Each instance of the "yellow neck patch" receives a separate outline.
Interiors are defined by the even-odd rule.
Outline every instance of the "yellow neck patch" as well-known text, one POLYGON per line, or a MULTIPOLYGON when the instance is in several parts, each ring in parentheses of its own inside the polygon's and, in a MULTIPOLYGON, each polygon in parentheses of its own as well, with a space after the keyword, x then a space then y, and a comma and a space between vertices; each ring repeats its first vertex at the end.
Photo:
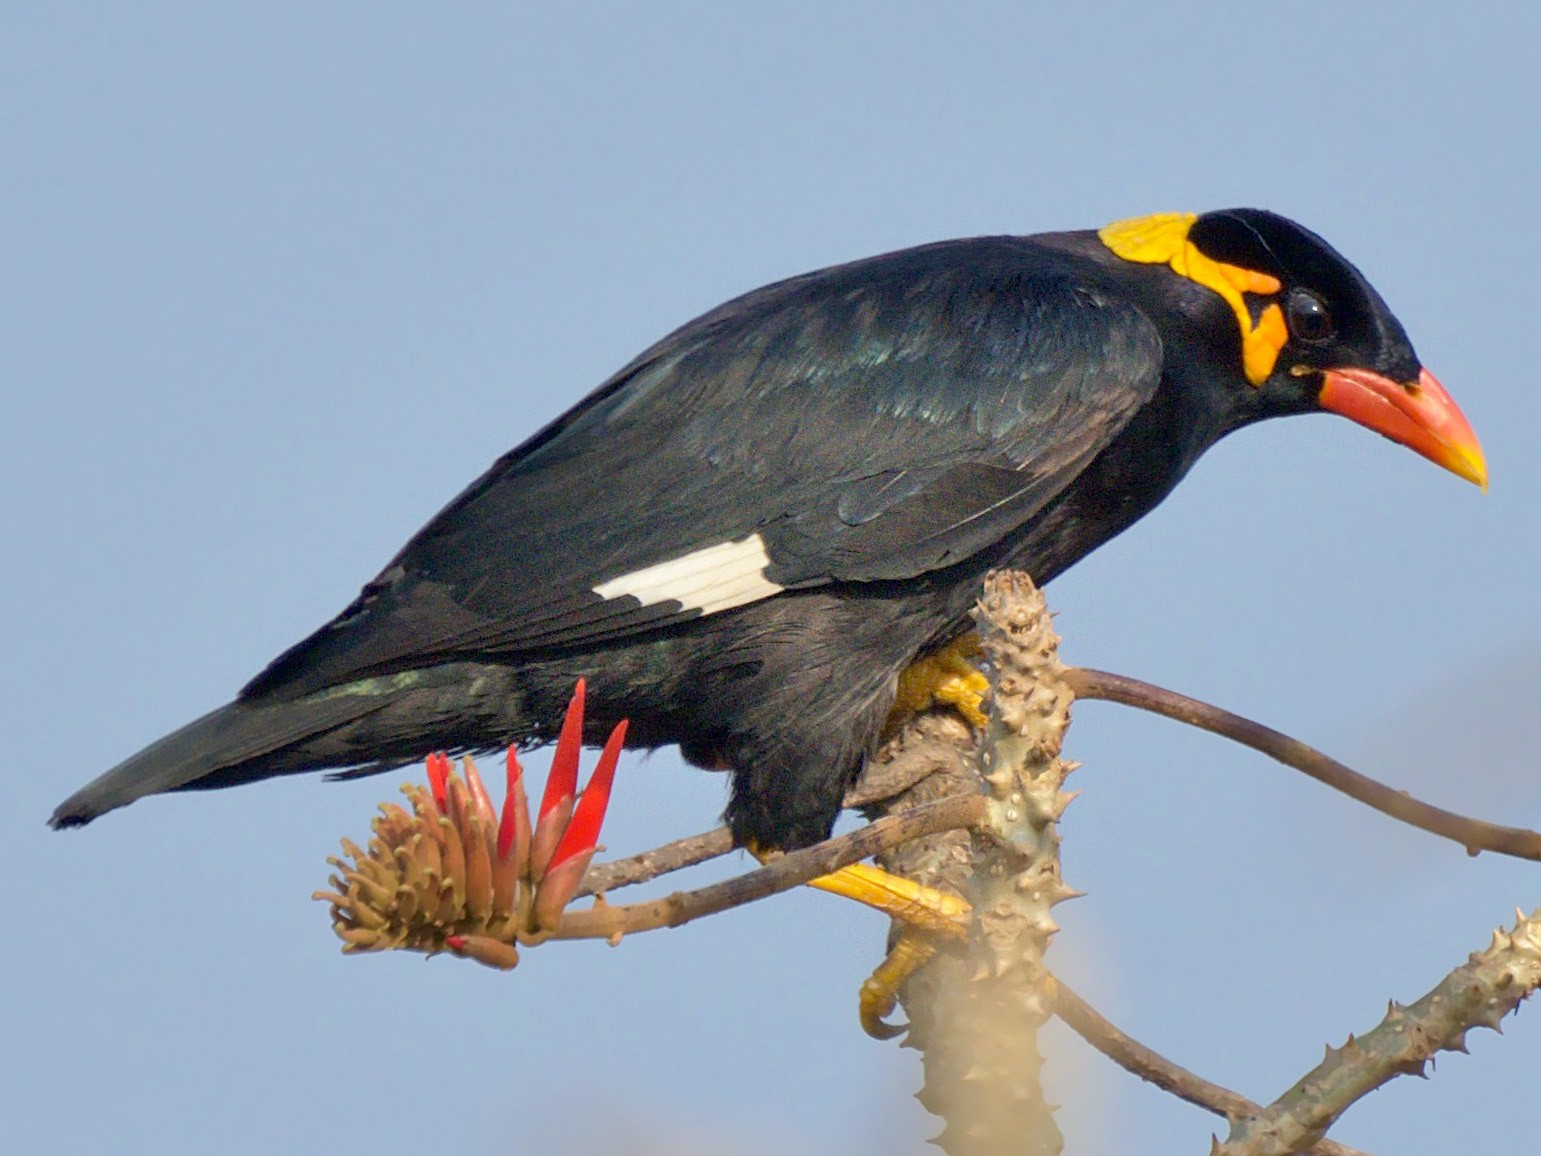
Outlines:
POLYGON ((1111 223, 1098 232, 1099 239, 1118 257, 1132 262, 1168 265, 1177 274, 1219 294, 1229 304, 1238 321, 1242 341, 1244 374, 1253 385, 1261 385, 1272 372, 1280 351, 1289 338, 1281 306, 1271 303, 1262 311, 1255 326, 1242 294, 1275 295, 1283 288, 1278 279, 1256 271, 1215 261, 1202 253, 1188 239, 1189 230, 1198 217, 1190 213, 1165 213, 1111 223))

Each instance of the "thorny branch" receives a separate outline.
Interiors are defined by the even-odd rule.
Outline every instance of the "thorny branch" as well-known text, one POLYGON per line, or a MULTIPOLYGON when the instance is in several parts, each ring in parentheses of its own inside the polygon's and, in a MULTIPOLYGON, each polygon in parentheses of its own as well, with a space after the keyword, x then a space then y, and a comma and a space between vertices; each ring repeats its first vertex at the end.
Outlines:
MULTIPOLYGON (((1126 1036, 1071 991, 1045 976, 1055 997, 1055 1012, 1088 1042, 1133 1073, 1181 1097, 1237 1121, 1233 1138, 1263 1135, 1269 1140, 1221 1150, 1229 1156, 1255 1156, 1262 1153, 1309 1152, 1327 1156, 1353 1156, 1356 1152, 1321 1135, 1352 1102, 1400 1072, 1422 1069, 1423 1054, 1408 1050, 1409 1038, 1433 1053, 1432 1030, 1415 1019, 1423 1004, 1405 1012, 1395 1008, 1387 1027, 1401 1034, 1382 1037, 1397 1045, 1390 1060, 1360 1064, 1372 1054, 1363 1041, 1328 1056, 1336 1079, 1329 1084, 1316 1072, 1278 1105, 1268 1109, 1196 1076, 1126 1036), (1287 1142, 1273 1142, 1291 1128, 1287 1142), (1309 1112, 1296 1101, 1309 1098, 1309 1112)), ((1472 852, 1491 850, 1526 858, 1541 858, 1541 834, 1486 823, 1435 808, 1367 778, 1303 744, 1235 714, 1121 677, 1069 668, 1063 679, 1084 697, 1102 697, 1162 713, 1247 744, 1391 816, 1459 842, 1472 852)), ((959 842, 955 834, 890 851, 885 865, 928 882, 966 892, 979 864, 977 840, 959 842)), ((905 993, 905 1005, 916 1019, 915 1003, 933 1004, 948 987, 965 987, 981 978, 958 972, 955 952, 943 953, 909 980, 905 993), (952 967, 944 979, 929 973, 952 967)), ((1445 1038, 1459 1042, 1455 1024, 1481 1022, 1470 1018, 1480 1004, 1495 1023, 1536 985, 1516 981, 1511 967, 1507 1003, 1468 999, 1464 1015, 1452 1012, 1450 992, 1429 999, 1450 1022, 1445 1038)), ((953 790, 969 790, 970 771, 978 777, 977 762, 964 745, 955 741, 950 748, 955 767, 939 767, 937 779, 953 790)), ((950 1151, 978 1150, 971 1137, 959 1137, 950 1123, 940 1142, 950 1151)), ((1009 1151, 1035 1151, 1054 1141, 1022 1134, 1009 1151)), ((930 1080, 921 1101, 946 1117, 947 1101, 931 1093, 930 1080)), ((925 795, 927 782, 910 783, 896 806, 925 795)), ((1497 938, 1512 951, 1512 945, 1529 942, 1522 928, 1497 938)))
POLYGON ((1541 911, 1527 917, 1521 911, 1512 931, 1496 930, 1489 948, 1474 954, 1419 1001, 1404 1008, 1393 1000, 1380 1024, 1362 1037, 1349 1036, 1342 1048, 1328 1048, 1323 1061, 1266 1110, 1235 1121, 1227 1141, 1214 1147, 1211 1156, 1282 1156, 1303 1151, 1359 1099, 1400 1075, 1423 1075, 1426 1064, 1438 1051, 1465 1051, 1465 1034, 1475 1026, 1499 1030, 1500 1021, 1541 985, 1541 911))
MULTIPOLYGON (((902 848, 884 863, 890 869, 962 894, 974 908, 965 942, 930 945, 937 953, 903 983, 898 994, 911 1021, 907 1044, 921 1051, 926 1080, 918 1099, 946 1123, 935 1143, 950 1156, 998 1156, 1060 1152, 1063 1142, 1041 1087, 1037 1035, 1053 1011, 1052 991, 1042 959, 1056 928, 1050 909, 1077 894, 1060 878, 1058 819, 1074 796, 1061 790, 1074 765, 1059 758, 1071 700, 1046 606, 1024 574, 990 574, 976 614, 982 652, 992 672, 993 698, 976 754, 972 741, 938 747, 939 783, 915 783, 906 796, 926 790, 986 791, 988 814, 968 840, 943 839, 902 848)), ((897 927, 899 949, 913 944, 913 930, 897 927)), ((923 735, 923 720, 912 729, 923 735)))
MULTIPOLYGON (((1265 1109, 1248 1098, 1190 1072, 1124 1033, 1088 1004, 1059 978, 1055 977, 1055 1014, 1094 1048, 1132 1074, 1191 1104, 1228 1118, 1241 1118, 1262 1113, 1265 1109)), ((1314 1156, 1367 1156, 1358 1150, 1324 1138, 1302 1151, 1314 1156)))

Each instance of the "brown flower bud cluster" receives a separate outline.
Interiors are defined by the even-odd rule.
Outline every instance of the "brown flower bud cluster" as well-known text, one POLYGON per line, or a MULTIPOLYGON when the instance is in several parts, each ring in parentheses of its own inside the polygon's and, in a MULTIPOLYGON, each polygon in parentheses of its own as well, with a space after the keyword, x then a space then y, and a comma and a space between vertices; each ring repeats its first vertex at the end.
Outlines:
POLYGON ((507 751, 507 790, 501 815, 495 810, 473 759, 465 756, 458 774, 446 754, 432 754, 427 761, 429 785, 407 784, 402 789, 409 805, 381 804, 366 848, 343 838, 344 857, 331 857, 330 891, 317 891, 312 898, 330 903, 333 926, 349 954, 402 948, 432 954, 447 951, 505 970, 518 964, 517 944, 539 943, 560 923, 563 910, 578 890, 595 850, 626 728, 624 721, 613 730, 587 787, 580 796, 576 791, 585 688, 581 680, 568 710, 534 829, 515 749, 507 751))

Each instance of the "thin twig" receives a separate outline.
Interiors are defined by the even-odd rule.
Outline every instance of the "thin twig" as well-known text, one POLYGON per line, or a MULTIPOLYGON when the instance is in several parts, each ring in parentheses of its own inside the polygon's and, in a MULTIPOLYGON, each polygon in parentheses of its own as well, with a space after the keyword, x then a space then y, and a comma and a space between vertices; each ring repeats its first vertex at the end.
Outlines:
POLYGON ((1065 675, 1080 698, 1107 700, 1149 711, 1220 735, 1261 752, 1374 809, 1410 825, 1461 844, 1471 856, 1485 850, 1530 860, 1541 860, 1541 832, 1489 823, 1438 808, 1361 774, 1304 743, 1258 723, 1196 699, 1125 676, 1077 667, 1065 675))
POLYGON ((630 857, 591 865, 575 898, 580 898, 600 892, 612 892, 625 886, 646 882, 665 874, 702 863, 729 853, 735 848, 729 829, 724 826, 674 841, 630 857))
MULTIPOLYGON (((1056 976, 1055 1014, 1095 1049, 1130 1073, 1191 1104, 1228 1118, 1256 1115, 1264 1111, 1262 1106, 1239 1094, 1196 1075, 1124 1033, 1088 1004, 1056 976)), ((1312 1156, 1368 1156, 1359 1150, 1323 1138, 1306 1150, 1312 1156)))
POLYGON ((626 906, 611 906, 597 901, 591 909, 567 912, 555 934, 529 937, 530 944, 545 939, 605 938, 614 941, 623 935, 664 927, 672 927, 781 892, 915 838, 978 823, 985 813, 986 801, 982 795, 949 798, 876 821, 856 831, 780 857, 764 867, 741 876, 689 892, 678 892, 654 901, 626 906))
POLYGON ((1447 975, 1441 983, 1414 1004, 1404 1007, 1392 1002, 1380 1024, 1359 1039, 1351 1035, 1341 1048, 1329 1048, 1323 1061, 1267 1109, 1235 1120, 1226 1143, 1214 1145, 1211 1156, 1280 1156, 1303 1151, 1359 1099, 1401 1075, 1423 1075, 1428 1061, 1440 1050, 1466 1051, 1466 1033, 1478 1026, 1499 1030, 1500 1021, 1541 985, 1541 911, 1527 917, 1521 912, 1513 931, 1495 930, 1490 946, 1447 975))

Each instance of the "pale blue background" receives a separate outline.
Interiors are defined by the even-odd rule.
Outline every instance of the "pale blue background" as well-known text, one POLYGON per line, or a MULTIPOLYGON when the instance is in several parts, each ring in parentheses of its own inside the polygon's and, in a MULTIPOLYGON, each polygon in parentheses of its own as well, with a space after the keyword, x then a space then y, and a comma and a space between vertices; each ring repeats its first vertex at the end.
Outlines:
MULTIPOLYGON (((208 796, 153 799, 68 836, 42 826, 58 799, 130 751, 227 698, 269 658, 338 610, 420 524, 490 462, 664 332, 731 295, 804 269, 943 237, 1091 226, 1146 211, 1259 204, 1296 216, 1333 240, 1371 275, 1484 438, 1495 481, 1488 496, 1346 423, 1322 417, 1263 426, 1228 440, 1155 515, 1054 585, 1068 658, 1151 678, 1256 715, 1445 805, 1541 825, 1538 565, 1538 103, 1536 10, 1509 0, 1418 9, 1399 4, 731 5, 477 7, 427 16, 422 5, 4 5, 0 18, 0 443, 4 555, 5 925, 0 934, 0 1132, 5 1150, 175 1154, 373 1151, 870 1154, 925 1151, 914 1055, 858 1033, 853 993, 881 951, 883 920, 822 895, 800 892, 673 933, 532 952, 513 976, 413 956, 343 959, 311 892, 339 835, 356 835, 402 775, 340 787, 302 778, 208 796)), ((1480 857, 1392 825, 1237 747, 1096 703, 1079 710, 1069 749, 1087 764, 1065 826, 1065 874, 1091 896, 1064 908, 1055 964, 1115 1020, 1176 1059, 1256 1097, 1269 1099, 1394 997, 1417 997, 1521 904, 1541 903, 1541 868, 1480 857)), ((1531 1124, 1541 1044, 1535 1012, 1353 1109, 1338 1135, 1379 1153, 1440 1153, 1513 1143, 1531 1124)), ((1069 1037, 1054 1040, 1056 1087, 1072 1152, 1203 1153, 1215 1121, 1127 1078, 1069 1037)), ((625 852, 712 824, 725 786, 664 754, 624 764, 608 843, 625 852)))

